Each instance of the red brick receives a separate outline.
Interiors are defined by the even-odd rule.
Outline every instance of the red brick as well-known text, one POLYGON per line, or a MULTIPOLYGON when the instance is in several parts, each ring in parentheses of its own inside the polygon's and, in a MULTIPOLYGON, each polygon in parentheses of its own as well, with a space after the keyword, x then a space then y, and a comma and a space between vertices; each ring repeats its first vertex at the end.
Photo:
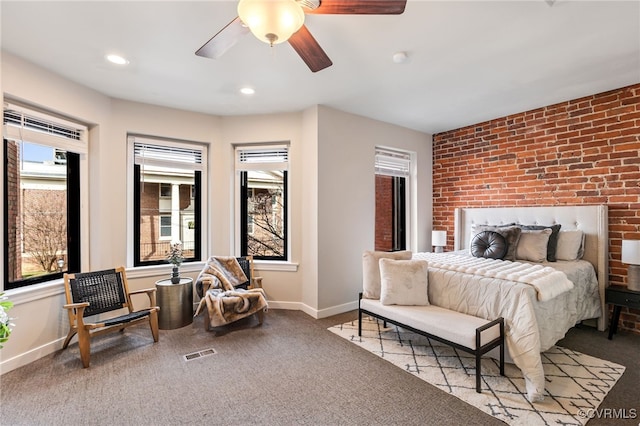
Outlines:
MULTIPOLYGON (((636 85, 500 118, 434 135, 434 177, 434 223, 444 226, 453 235, 453 212, 456 207, 468 207, 594 204, 609 204, 609 218, 610 254, 619 258, 621 238, 640 238, 640 84, 636 85)), ((626 268, 616 264, 613 260, 608 274, 611 282, 620 285, 626 285, 626 268)), ((634 320, 626 321, 640 331, 640 315, 636 315, 634 320)))

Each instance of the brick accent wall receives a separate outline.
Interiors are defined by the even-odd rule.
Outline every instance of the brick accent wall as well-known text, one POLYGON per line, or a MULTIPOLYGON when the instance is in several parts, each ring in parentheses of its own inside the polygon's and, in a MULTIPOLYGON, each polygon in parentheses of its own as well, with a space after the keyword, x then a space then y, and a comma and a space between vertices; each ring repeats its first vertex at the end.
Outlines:
POLYGON ((20 207, 21 205, 19 167, 20 162, 18 144, 14 141, 6 141, 7 159, 6 169, 7 177, 7 192, 6 196, 9 222, 8 227, 8 239, 7 243, 8 261, 8 277, 10 282, 22 279, 22 262, 21 249, 16 243, 21 239, 17 238, 19 230, 22 226, 21 222, 20 207))
MULTIPOLYGON (((453 249, 453 217, 455 207, 533 206, 593 204, 607 204, 609 209, 609 252, 610 259, 609 284, 626 286, 627 266, 621 263, 621 240, 626 239, 640 239, 640 84, 619 89, 500 118, 433 135, 433 228, 448 230, 448 248, 453 249)), ((640 311, 623 309, 619 327, 640 334, 640 311)))
POLYGON ((375 250, 382 251, 391 251, 393 248, 393 177, 389 176, 381 175, 376 174, 375 179, 376 202, 375 219, 375 250))

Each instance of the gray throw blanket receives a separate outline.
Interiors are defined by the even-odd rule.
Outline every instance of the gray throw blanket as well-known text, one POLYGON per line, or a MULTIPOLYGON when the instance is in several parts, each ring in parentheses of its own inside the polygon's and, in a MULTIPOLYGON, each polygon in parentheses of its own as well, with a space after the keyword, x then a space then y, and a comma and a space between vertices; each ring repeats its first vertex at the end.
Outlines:
POLYGON ((246 282, 247 278, 238 263, 235 257, 211 257, 197 278, 196 285, 200 284, 200 292, 205 292, 194 316, 199 315, 206 307, 211 327, 224 325, 245 317, 262 310, 266 311, 268 306, 264 292, 262 288, 256 288, 247 290, 241 289, 235 289, 235 286, 246 282))
POLYGON ((205 265, 196 280, 196 290, 199 297, 203 297, 203 288, 229 290, 233 290, 236 286, 246 283, 248 279, 239 264, 235 257, 230 257, 212 256, 207 261, 205 265))

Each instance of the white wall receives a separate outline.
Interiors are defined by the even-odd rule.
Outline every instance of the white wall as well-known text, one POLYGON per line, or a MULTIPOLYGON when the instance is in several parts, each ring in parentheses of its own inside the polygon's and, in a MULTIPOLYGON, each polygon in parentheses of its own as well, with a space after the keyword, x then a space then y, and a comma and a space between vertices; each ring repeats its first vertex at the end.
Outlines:
MULTIPOLYGON (((268 299, 272 307, 299 309, 302 279, 298 266, 301 260, 301 243, 303 236, 301 229, 301 203, 303 190, 302 183, 303 169, 301 165, 302 146, 304 142, 302 136, 302 113, 297 113, 271 115, 226 117, 221 118, 222 127, 221 138, 222 151, 226 159, 217 167, 221 167, 222 176, 218 176, 221 182, 214 182, 222 188, 228 188, 232 194, 235 182, 233 149, 235 144, 285 142, 290 143, 289 154, 288 188, 289 192, 288 204, 289 212, 290 262, 293 266, 291 271, 267 269, 268 262, 256 262, 268 299)), ((218 218, 221 226, 227 226, 231 232, 230 237, 236 233, 235 219, 232 204, 220 207, 220 211, 225 213, 218 218)), ((228 238, 228 248, 234 251, 233 239, 228 238)), ((217 215, 218 206, 213 206, 211 213, 217 215)))
MULTIPOLYGON (((106 132, 110 122, 111 104, 110 99, 86 87, 73 83, 43 69, 34 66, 14 56, 2 51, 1 88, 4 99, 23 101, 62 114, 90 126, 91 149, 96 149, 107 139, 106 132)), ((10 339, 0 351, 0 372, 4 372, 34 360, 62 346, 60 340, 68 331, 67 315, 62 308, 64 302, 64 291, 61 281, 26 289, 18 289, 5 292, 15 304, 10 313, 16 325, 10 339)), ((89 186, 89 193, 97 194, 100 188, 99 180, 90 168, 91 179, 89 186)), ((4 278, 4 262, 0 262, 0 272, 4 278)), ((4 250, 7 244, 4 240, 0 250, 4 250)), ((89 263, 86 257, 83 261, 83 267, 89 263)), ((92 154, 88 159, 92 162, 92 154)), ((83 209, 90 207, 83 205, 83 209)))
MULTIPOLYGON (((286 271, 263 264, 258 266, 272 308, 300 309, 317 318, 356 308, 357 291, 361 286, 361 252, 373 247, 373 211, 374 205, 373 146, 388 145, 419 152, 419 205, 420 223, 418 247, 425 250, 427 230, 431 223, 431 137, 427 135, 323 107, 314 106, 302 112, 256 116, 220 117, 113 99, 26 62, 3 51, 0 90, 4 96, 61 113, 90 126, 89 165, 89 200, 88 211, 89 231, 83 255, 83 268, 93 270, 127 264, 127 250, 131 243, 127 235, 128 218, 127 211, 130 196, 126 136, 128 132, 200 142, 209 145, 209 181, 207 217, 207 255, 233 253, 235 232, 233 154, 233 143, 289 141, 291 162, 289 176, 290 204, 291 266, 286 271), (338 158, 334 154, 338 150, 344 151, 338 158)), ((13 334, 0 353, 0 373, 9 371, 59 349, 68 330, 62 281, 7 291, 15 306, 10 312, 16 324, 13 334)), ((155 281, 170 273, 162 267, 128 268, 131 288, 135 289, 153 286, 155 281)), ((202 264, 189 264, 182 267, 183 274, 195 278, 202 264)))
POLYGON ((431 184, 432 164, 432 141, 430 135, 323 107, 319 107, 318 122, 319 131, 318 160, 318 309, 325 314, 334 314, 346 307, 357 308, 357 304, 353 303, 362 287, 362 251, 374 249, 375 210, 375 177, 374 172, 375 146, 387 146, 414 152, 417 154, 417 218, 413 248, 422 251, 427 250, 430 239, 428 233, 431 228, 432 207, 432 188, 431 184))

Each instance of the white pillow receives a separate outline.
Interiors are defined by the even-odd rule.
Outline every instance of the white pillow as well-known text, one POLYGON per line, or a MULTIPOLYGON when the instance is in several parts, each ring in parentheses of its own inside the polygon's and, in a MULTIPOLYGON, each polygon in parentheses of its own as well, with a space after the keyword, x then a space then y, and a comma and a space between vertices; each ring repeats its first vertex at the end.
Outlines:
POLYGON ((381 290, 380 300, 383 305, 429 305, 428 294, 428 262, 425 260, 393 260, 384 258, 380 260, 381 290))
POLYGON ((543 262, 547 260, 547 252, 548 242, 552 231, 549 227, 542 230, 522 230, 520 236, 516 250, 516 259, 525 260, 535 262, 543 262))
POLYGON ((584 234, 582 230, 565 230, 558 233, 558 242, 556 254, 557 260, 563 260, 574 261, 582 258, 583 251, 584 234))
POLYGON ((382 251, 365 251, 363 254, 363 298, 372 299, 380 299, 380 286, 381 288, 379 261, 382 258, 386 258, 398 260, 407 260, 411 259, 412 255, 411 251, 384 252, 382 251))

